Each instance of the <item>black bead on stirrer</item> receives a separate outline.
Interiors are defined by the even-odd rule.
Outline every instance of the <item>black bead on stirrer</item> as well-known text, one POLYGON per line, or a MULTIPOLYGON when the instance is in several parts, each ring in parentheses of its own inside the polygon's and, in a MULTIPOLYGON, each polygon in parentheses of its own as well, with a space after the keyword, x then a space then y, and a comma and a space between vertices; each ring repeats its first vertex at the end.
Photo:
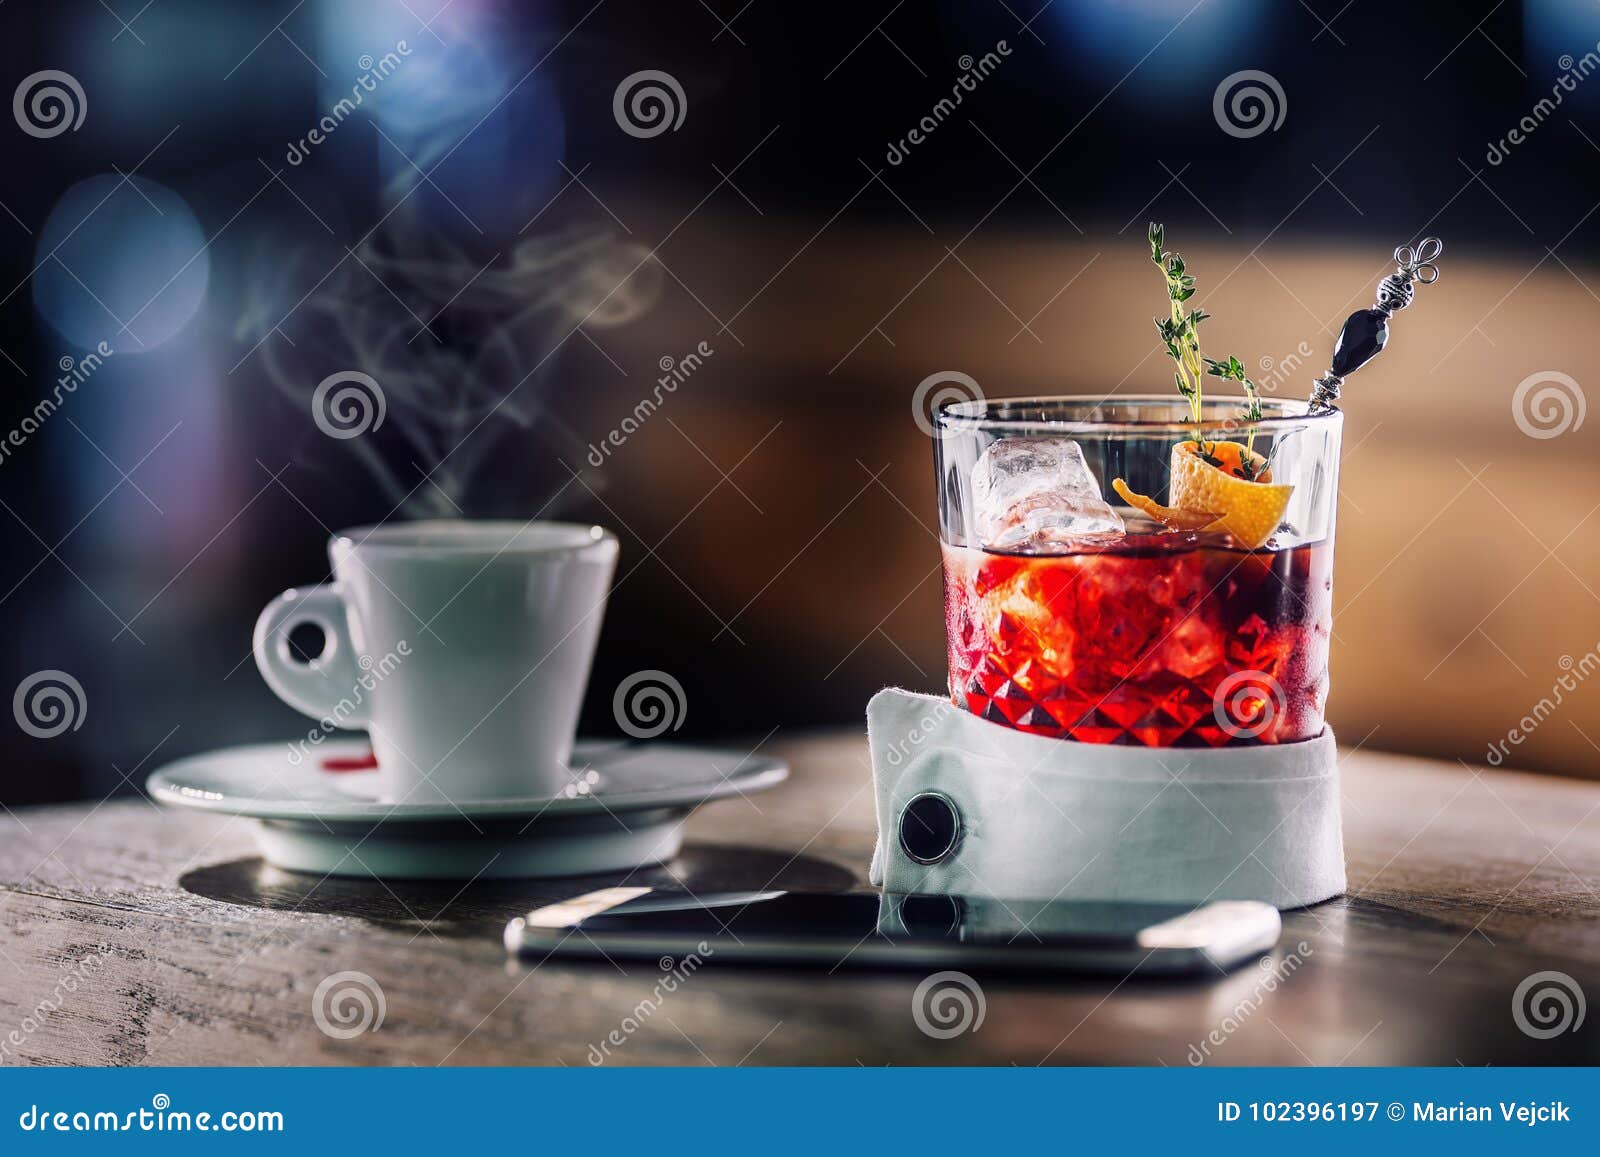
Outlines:
POLYGON ((1380 283, 1374 307, 1356 312, 1348 318, 1335 344, 1331 367, 1323 377, 1317 379, 1310 401, 1310 413, 1323 413, 1333 410, 1345 378, 1368 362, 1385 347, 1388 336, 1387 320, 1395 312, 1411 304, 1417 283, 1430 284, 1437 280, 1439 272, 1436 262, 1442 251, 1442 241, 1430 236, 1414 247, 1401 245, 1393 254, 1398 268, 1380 283))

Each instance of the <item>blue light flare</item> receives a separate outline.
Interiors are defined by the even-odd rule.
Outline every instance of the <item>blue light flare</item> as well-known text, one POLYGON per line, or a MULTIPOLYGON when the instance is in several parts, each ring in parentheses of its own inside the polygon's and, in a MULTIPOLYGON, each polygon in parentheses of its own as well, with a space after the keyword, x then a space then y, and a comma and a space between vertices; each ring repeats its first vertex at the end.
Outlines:
POLYGON ((1053 5, 1049 15, 1068 36, 1071 68, 1103 84, 1119 84, 1118 96, 1146 104, 1181 91, 1197 90, 1240 68, 1264 66, 1249 56, 1261 43, 1272 8, 1263 0, 1214 0, 1199 4, 1192 0, 1070 0, 1053 5))

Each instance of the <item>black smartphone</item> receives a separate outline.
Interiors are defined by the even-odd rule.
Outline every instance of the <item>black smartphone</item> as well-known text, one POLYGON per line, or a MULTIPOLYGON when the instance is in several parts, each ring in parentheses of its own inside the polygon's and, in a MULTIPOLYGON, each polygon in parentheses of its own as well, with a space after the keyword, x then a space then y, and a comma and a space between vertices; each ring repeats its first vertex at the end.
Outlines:
POLYGON ((816 893, 784 891, 690 895, 639 887, 607 888, 534 910, 509 922, 505 935, 507 950, 520 956, 661 959, 778 964, 834 969, 841 966, 917 968, 947 967, 1060 972, 1194 974, 1213 976, 1272 949, 1281 930, 1279 914, 1270 904, 1228 900, 1199 906, 1108 902, 1008 901, 985 897, 881 893, 816 893))

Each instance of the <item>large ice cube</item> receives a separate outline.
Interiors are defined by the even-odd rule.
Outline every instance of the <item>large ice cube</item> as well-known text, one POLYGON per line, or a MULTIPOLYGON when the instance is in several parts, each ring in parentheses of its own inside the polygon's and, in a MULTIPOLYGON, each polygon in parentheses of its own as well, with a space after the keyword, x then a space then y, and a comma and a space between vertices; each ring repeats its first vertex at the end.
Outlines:
POLYGON ((1002 439, 989 445, 973 469, 972 483, 976 529, 980 543, 986 548, 1017 551, 1042 550, 1079 541, 1103 541, 1124 533, 1123 521, 1107 503, 1078 443, 1069 439, 1048 437, 1002 439))

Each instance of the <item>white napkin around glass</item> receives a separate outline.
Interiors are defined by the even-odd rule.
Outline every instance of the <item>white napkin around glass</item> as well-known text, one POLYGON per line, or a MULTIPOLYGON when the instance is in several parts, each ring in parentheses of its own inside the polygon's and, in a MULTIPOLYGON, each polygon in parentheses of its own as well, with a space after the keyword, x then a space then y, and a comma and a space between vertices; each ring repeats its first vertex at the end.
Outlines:
POLYGON ((1335 741, 1331 729, 1300 743, 1212 749, 1170 749, 1090 744, 1029 734, 982 720, 942 698, 889 688, 872 697, 867 713, 879 831, 870 880, 892 892, 939 893, 1031 900, 1110 900, 1199 904, 1215 900, 1260 900, 1284 909, 1308 905, 1342 894, 1346 886, 1335 741), (898 827, 907 803, 927 793, 943 794, 959 815, 959 836, 952 850, 936 863, 918 862, 903 848, 898 827))

